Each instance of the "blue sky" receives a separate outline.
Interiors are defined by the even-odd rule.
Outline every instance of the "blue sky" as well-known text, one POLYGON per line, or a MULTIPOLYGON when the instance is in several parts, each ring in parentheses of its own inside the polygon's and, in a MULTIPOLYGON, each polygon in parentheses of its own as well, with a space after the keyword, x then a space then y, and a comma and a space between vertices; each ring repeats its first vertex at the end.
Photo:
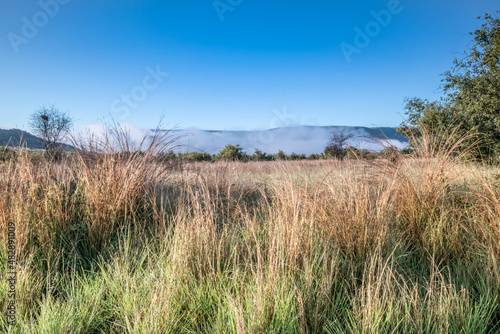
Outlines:
POLYGON ((436 100, 439 96, 440 74, 451 68, 453 58, 461 55, 470 41, 469 32, 480 26, 477 16, 500 8, 498 0, 431 0, 349 1, 317 0, 313 1, 215 0, 122 1, 45 0, 37 1, 5 0, 0 3, 0 127, 28 128, 28 117, 38 105, 53 104, 74 116, 76 128, 112 119, 122 123, 130 122, 141 128, 154 128, 163 114, 167 127, 245 130, 298 125, 330 125, 397 126, 401 121, 403 98, 413 95, 436 100), (346 56, 342 47, 347 45, 357 51, 346 56), (365 39, 356 39, 359 30, 366 34, 365 39), (378 22, 373 13, 380 14, 378 22))

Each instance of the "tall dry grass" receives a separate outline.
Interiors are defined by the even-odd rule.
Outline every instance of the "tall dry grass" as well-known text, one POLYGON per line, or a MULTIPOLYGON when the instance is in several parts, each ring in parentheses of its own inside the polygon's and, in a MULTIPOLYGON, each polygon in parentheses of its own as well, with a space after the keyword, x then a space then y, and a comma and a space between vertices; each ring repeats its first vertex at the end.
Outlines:
MULTIPOLYGON (((498 169, 462 161, 455 149, 462 139, 439 142, 426 133, 414 157, 401 156, 396 152, 386 160, 369 161, 357 160, 253 163, 193 163, 177 170, 154 160, 155 153, 171 144, 167 138, 157 138, 143 150, 131 146, 125 132, 119 132, 81 147, 78 153, 60 162, 44 160, 34 163, 25 151, 14 161, 0 165, 0 228, 4 245, 8 220, 16 223, 18 258, 18 324, 10 329, 3 317, 0 326, 5 331, 24 333, 209 333, 404 333, 500 333, 499 196, 498 169)), ((0 277, 2 317, 7 305, 5 276, 0 277)), ((2 253, 0 264, 5 269, 6 251, 2 253)))

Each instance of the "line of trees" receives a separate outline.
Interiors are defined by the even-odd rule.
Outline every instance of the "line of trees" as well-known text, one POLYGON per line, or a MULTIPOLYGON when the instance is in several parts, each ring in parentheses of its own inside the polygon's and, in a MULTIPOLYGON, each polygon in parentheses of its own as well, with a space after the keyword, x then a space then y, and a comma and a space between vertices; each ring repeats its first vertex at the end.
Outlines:
MULTIPOLYGON (((239 145, 227 145, 226 148, 217 154, 211 154, 204 152, 176 153, 172 151, 156 155, 156 160, 160 162, 205 162, 228 161, 238 161, 242 162, 261 161, 289 161, 312 160, 339 159, 338 157, 334 157, 324 153, 307 155, 294 153, 290 154, 285 154, 281 149, 278 153, 272 154, 268 154, 257 149, 251 156, 239 150, 237 154, 230 154, 227 152, 234 152, 234 148, 239 148, 239 145), (224 154, 219 154, 225 150, 224 154)), ((359 150, 352 147, 344 151, 342 159, 354 159, 358 158, 369 159, 386 158, 391 156, 389 149, 379 152, 374 152, 366 150, 359 150)), ((18 152, 8 147, 0 147, 0 162, 5 162, 16 158, 18 152)), ((39 152, 32 152, 30 155, 32 161, 36 162, 43 158, 43 154, 39 152)), ((401 153, 410 153, 410 150, 404 149, 401 153)), ((54 152, 48 154, 48 157, 54 158, 54 152)), ((57 155, 58 158, 63 156, 63 153, 57 155)))
MULTIPOLYGON (((269 154, 257 149, 250 155, 245 153, 239 145, 228 145, 217 154, 211 154, 204 152, 177 153, 170 151, 157 157, 159 161, 175 161, 198 162, 233 161, 247 162, 254 161, 287 161, 310 160, 335 159, 349 159, 354 158, 373 159, 390 156, 391 152, 389 152, 390 148, 378 152, 374 152, 366 150, 361 150, 351 147, 345 147, 340 150, 334 150, 332 155, 332 145, 328 145, 322 153, 309 155, 292 153, 287 155, 281 150, 277 153, 273 154, 269 154)), ((403 150, 402 153, 410 153, 412 150, 403 150)))

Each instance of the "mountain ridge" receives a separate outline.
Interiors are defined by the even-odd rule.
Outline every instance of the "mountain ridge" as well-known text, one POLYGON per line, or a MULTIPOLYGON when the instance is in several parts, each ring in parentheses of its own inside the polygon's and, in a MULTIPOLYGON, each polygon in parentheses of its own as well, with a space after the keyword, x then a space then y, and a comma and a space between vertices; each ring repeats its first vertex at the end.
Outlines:
MULTIPOLYGON (((29 149, 36 150, 44 150, 45 148, 43 140, 39 137, 35 136, 28 132, 23 130, 12 128, 14 129, 0 129, 0 146, 7 146, 12 148, 17 147, 25 147, 29 149)), ((67 144, 62 144, 65 151, 70 151, 75 150, 72 146, 67 144)))

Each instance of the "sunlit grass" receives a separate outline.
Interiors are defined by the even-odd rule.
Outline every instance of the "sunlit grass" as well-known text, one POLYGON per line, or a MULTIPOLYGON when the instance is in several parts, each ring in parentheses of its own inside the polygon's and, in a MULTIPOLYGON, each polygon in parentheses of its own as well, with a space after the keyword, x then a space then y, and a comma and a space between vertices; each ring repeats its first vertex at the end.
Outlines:
POLYGON ((175 168, 153 161, 155 146, 144 153, 120 154, 98 150, 58 162, 43 160, 33 162, 27 152, 0 166, 0 222, 2 245, 6 244, 7 221, 16 222, 17 268, 17 326, 9 327, 5 318, 7 302, 6 247, 2 248, 0 259, 0 330, 13 333, 466 333, 500 333, 500 186, 497 169, 464 162, 454 152, 454 143, 434 150, 424 143, 416 156, 366 162, 362 160, 193 164, 175 168))

